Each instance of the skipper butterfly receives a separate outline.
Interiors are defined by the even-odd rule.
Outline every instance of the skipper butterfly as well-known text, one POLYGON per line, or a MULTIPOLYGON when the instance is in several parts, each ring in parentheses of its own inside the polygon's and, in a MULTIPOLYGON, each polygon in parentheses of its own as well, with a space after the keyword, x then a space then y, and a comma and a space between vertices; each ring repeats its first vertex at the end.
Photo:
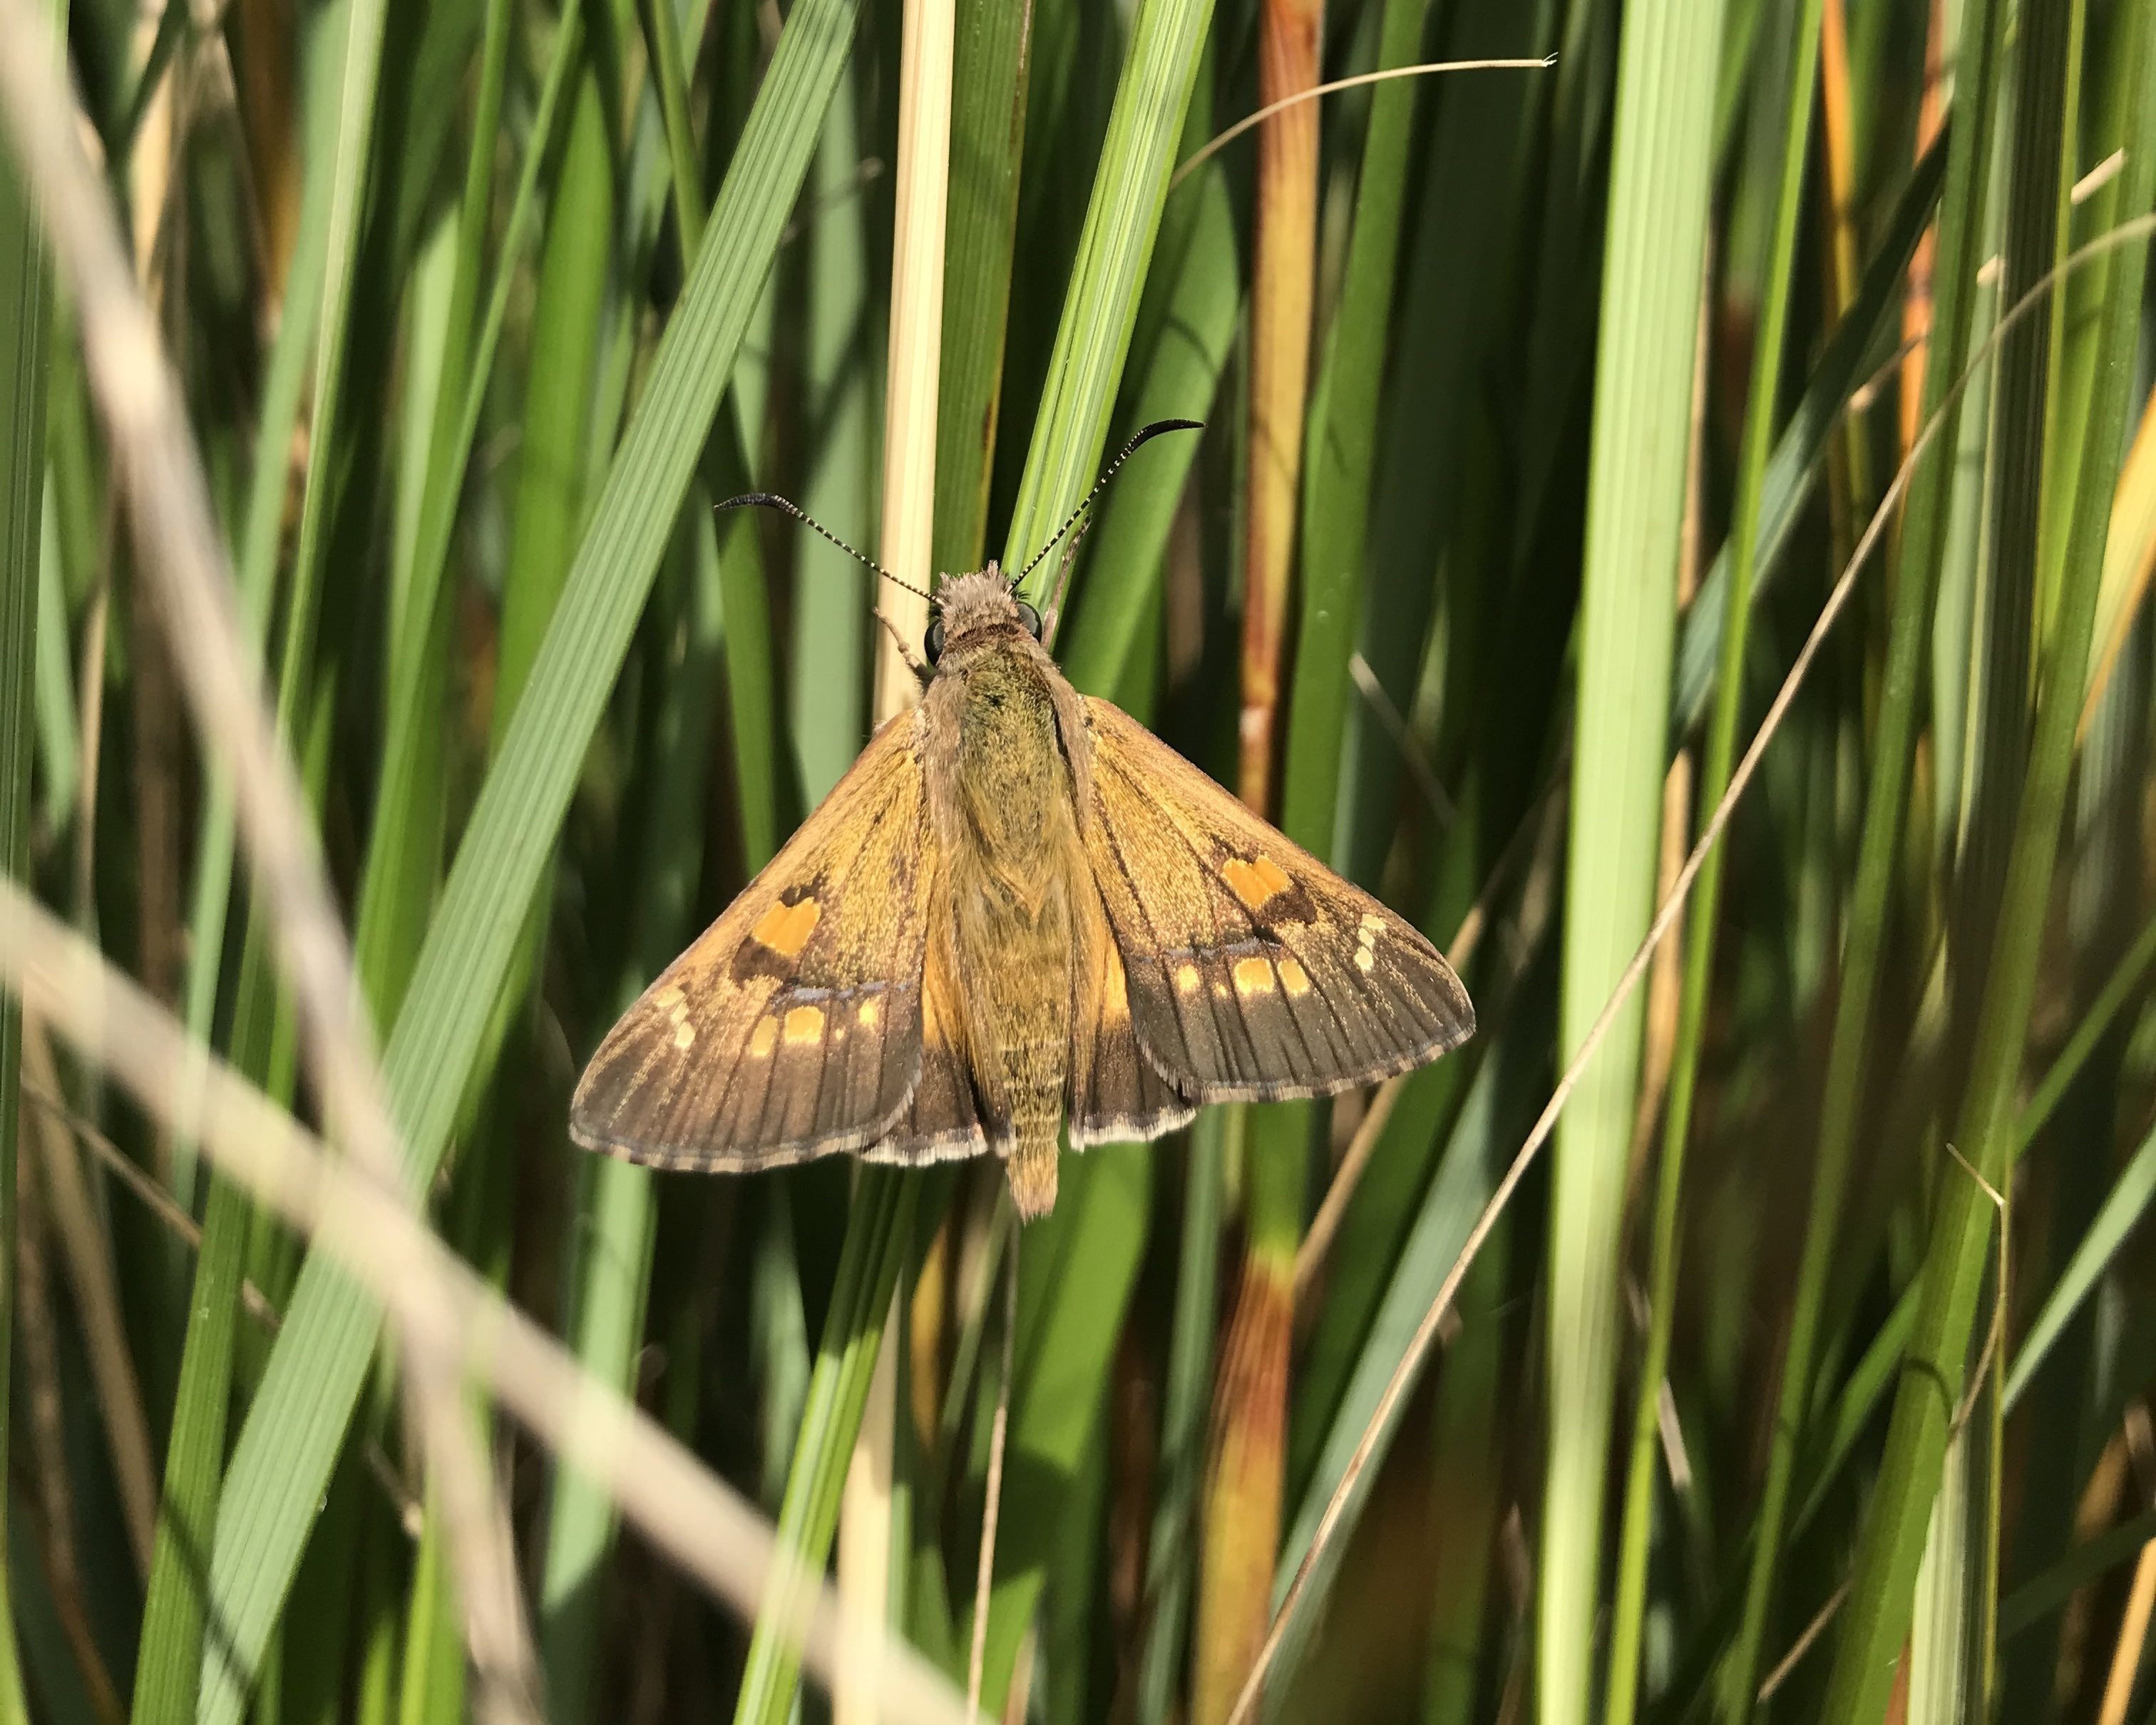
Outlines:
MULTIPOLYGON (((752 1172, 840 1152, 909 1166, 993 1153, 1004 1159, 1018 1214, 1029 1220, 1053 1208, 1060 1125, 1071 1147, 1154 1138, 1186 1122, 1203 1103, 1314 1096, 1369 1083, 1434 1060, 1473 1034, 1474 1009, 1454 971, 1418 929, 1310 856, 1113 705, 1075 691, 1043 645, 1041 619, 993 563, 942 582, 933 596, 921 701, 879 728, 852 768, 774 859, 613 1027, 583 1075, 572 1106, 572 1133, 580 1144, 663 1168, 752 1172)), ((1101 482, 1147 436, 1192 422, 1160 422, 1134 437, 1101 482)))

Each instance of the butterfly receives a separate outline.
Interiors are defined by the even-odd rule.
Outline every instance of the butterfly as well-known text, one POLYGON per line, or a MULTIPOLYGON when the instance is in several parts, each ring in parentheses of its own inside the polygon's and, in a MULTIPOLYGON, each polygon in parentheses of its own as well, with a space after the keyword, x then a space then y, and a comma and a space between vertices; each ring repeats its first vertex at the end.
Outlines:
MULTIPOLYGON (((612 1028, 584 1071, 572 1102, 572 1135, 583 1146, 664 1168, 747 1172, 841 1153, 908 1167, 990 1153, 1004 1159, 1016 1211, 1030 1220, 1054 1206, 1061 1127, 1071 1147, 1158 1138, 1208 1103, 1315 1096, 1370 1083, 1434 1060, 1473 1034, 1472 1004, 1445 958, 1414 927, 1306 853, 1111 702, 1076 691, 1044 646, 1041 619, 995 563, 941 582, 932 598, 920 704, 882 725, 839 782, 773 860, 612 1028)), ((1190 424, 1163 421, 1134 437, 1101 482, 1151 434, 1190 424)))

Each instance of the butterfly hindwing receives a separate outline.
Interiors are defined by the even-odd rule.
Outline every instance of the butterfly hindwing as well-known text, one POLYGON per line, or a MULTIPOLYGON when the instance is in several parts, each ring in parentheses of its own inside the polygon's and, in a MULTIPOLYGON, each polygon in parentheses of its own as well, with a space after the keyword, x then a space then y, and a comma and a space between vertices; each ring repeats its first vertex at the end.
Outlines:
POLYGON ((583 1144, 661 1167, 738 1171, 782 1165, 835 1151, 863 1149, 881 1139, 911 1104, 922 1060, 921 977, 936 851, 926 812, 917 714, 915 711, 885 725, 821 806, 717 921, 654 983, 605 1039, 581 1080, 572 1108, 572 1133, 583 1144))
POLYGON ((1195 1111, 1142 1050, 1133 1023, 1126 968, 1101 896, 1088 881, 1086 934, 1075 957, 1074 983, 1074 1046, 1067 1104, 1069 1142, 1075 1149, 1099 1143, 1149 1141, 1190 1121, 1195 1111))
POLYGON ((868 1160, 915 1166, 978 1154, 989 1148, 989 1139, 973 1081, 971 1061, 964 1043, 963 1009, 952 968, 949 910, 940 880, 932 889, 927 919, 929 927, 922 968, 919 1078, 906 1108, 886 1139, 862 1152, 868 1160))
POLYGON ((1192 1101, 1264 1100, 1325 1094, 1406 1070, 1464 1041, 1475 1028, 1472 1008, 1459 981, 1430 942, 1403 918, 1319 864, 1111 704, 1087 698, 1094 789, 1085 839, 1126 974, 1130 1016, 1139 1044, 1176 1091, 1192 1101))

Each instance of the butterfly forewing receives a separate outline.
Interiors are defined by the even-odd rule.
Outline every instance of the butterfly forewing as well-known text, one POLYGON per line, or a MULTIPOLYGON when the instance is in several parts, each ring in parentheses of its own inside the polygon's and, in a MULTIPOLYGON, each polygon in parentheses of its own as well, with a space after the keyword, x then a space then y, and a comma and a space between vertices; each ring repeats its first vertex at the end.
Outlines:
POLYGON ((921 976, 937 851, 926 816, 917 710, 887 723, 798 834, 722 916, 654 982, 606 1038, 582 1079, 572 1107, 572 1132, 581 1143, 661 1167, 744 1171, 876 1144, 909 1110, 922 1061, 921 976))
POLYGON ((1464 1041, 1474 1030, 1473 1009, 1456 977, 1425 937, 1376 900, 1332 874, 1110 703, 1086 700, 1092 744, 1093 818, 1086 824, 1086 843, 1126 973, 1130 1019, 1147 1056, 1190 1101, 1265 1100, 1324 1094, 1404 1071, 1464 1041))

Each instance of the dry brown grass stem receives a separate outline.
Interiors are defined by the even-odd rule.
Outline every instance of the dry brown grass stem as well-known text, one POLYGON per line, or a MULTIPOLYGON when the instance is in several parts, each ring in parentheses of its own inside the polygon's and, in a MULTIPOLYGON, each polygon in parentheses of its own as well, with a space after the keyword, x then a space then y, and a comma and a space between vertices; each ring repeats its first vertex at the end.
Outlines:
POLYGON ((1455 71, 1549 69, 1557 64, 1555 53, 1539 58, 1484 59, 1435 62, 1382 69, 1317 85, 1271 101, 1222 131, 1178 166, 1169 181, 1169 193, 1225 146, 1266 120, 1291 106, 1344 90, 1396 79, 1455 71))
MULTIPOLYGON (((208 753, 228 763, 253 877, 271 910, 278 954, 304 1028, 311 1076, 337 1142, 391 1203, 405 1205, 401 1153, 384 1104, 348 944, 334 906, 301 790, 264 702, 258 666, 243 643, 230 569, 218 535, 180 393, 105 189, 82 150, 76 115, 48 21, 32 0, 0 0, 0 35, 12 48, 0 60, 0 105, 77 310, 88 382, 106 431, 133 535, 138 572, 154 594, 174 665, 208 753)), ((518 1594, 505 1511, 452 1379, 435 1376, 422 1348, 404 1381, 437 1480, 485 1712, 507 1719, 536 1719, 536 1666, 518 1594)))
MULTIPOLYGON (((594 1481, 656 1548, 747 1621, 780 1580, 783 1558, 770 1524, 663 1428, 609 1386, 595 1380, 562 1345, 480 1280, 398 1200, 194 1041, 170 1014, 16 886, 0 884, 0 980, 81 1055, 125 1087, 160 1123, 198 1142, 213 1165, 335 1258, 390 1312, 406 1372, 418 1365, 454 1382, 474 1379, 545 1445, 594 1481)), ((957 1725, 963 1716, 951 1685, 909 1648, 889 1642, 879 1650, 886 1717, 913 1725, 957 1725)), ((838 1609, 829 1588, 793 1586, 776 1595, 801 1600, 783 1628, 803 1648, 806 1666, 828 1685, 839 1661, 838 1609)))

